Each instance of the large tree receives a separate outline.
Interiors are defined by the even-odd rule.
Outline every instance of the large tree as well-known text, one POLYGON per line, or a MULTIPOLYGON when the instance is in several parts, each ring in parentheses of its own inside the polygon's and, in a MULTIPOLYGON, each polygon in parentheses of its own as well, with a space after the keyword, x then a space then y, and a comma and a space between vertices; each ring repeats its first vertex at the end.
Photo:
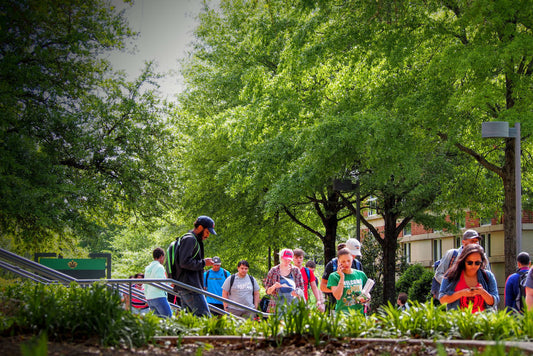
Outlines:
POLYGON ((2 113, 0 129, 0 233, 3 240, 11 239, 20 249, 34 251, 52 241, 90 234, 93 227, 120 221, 121 212, 129 218, 132 211, 144 216, 161 215, 162 202, 172 195, 171 161, 167 160, 167 149, 174 145, 165 118, 164 107, 154 93, 153 81, 156 77, 149 65, 139 79, 130 84, 114 72, 103 56, 107 51, 121 49, 134 34, 129 30, 122 13, 118 13, 107 1, 97 0, 38 1, 8 0, 0 4, 0 106, 2 113))
MULTIPOLYGON (((515 216, 514 141, 510 139, 489 142, 481 140, 481 123, 488 121, 520 122, 522 126, 523 153, 531 150, 530 136, 532 131, 533 101, 532 91, 533 57, 531 50, 533 46, 533 3, 526 1, 487 0, 470 2, 461 1, 436 0, 432 1, 398 1, 393 3, 382 1, 347 1, 339 7, 331 6, 326 8, 332 12, 363 8, 362 12, 352 11, 344 18, 350 21, 335 24, 344 27, 352 23, 367 23, 365 31, 353 25, 354 33, 368 34, 368 40, 358 43, 359 47, 371 54, 375 61, 384 61, 392 73, 412 72, 415 80, 399 94, 390 93, 397 99, 395 106, 403 112, 409 111, 419 124, 441 141, 443 147, 453 145, 462 152, 472 158, 488 171, 484 174, 478 174, 479 168, 466 167, 459 177, 465 185, 449 185, 449 192, 463 194, 451 196, 456 206, 485 214, 500 210, 503 215, 505 238, 505 258, 506 276, 514 271, 516 255, 515 216)), ((525 154, 523 162, 524 177, 530 176, 531 155, 525 154)), ((526 193, 529 189, 527 179, 523 179, 526 193)))
POLYGON ((241 211, 242 205, 251 203, 252 208, 242 210, 246 215, 255 217, 241 220, 261 222, 284 212, 300 226, 322 240, 326 262, 334 256, 339 222, 352 215, 353 197, 347 197, 333 189, 333 180, 351 172, 359 172, 363 196, 377 196, 386 221, 385 236, 375 233, 388 259, 384 266, 389 301, 394 297, 395 257, 398 236, 402 226, 414 218, 422 219, 428 209, 437 210, 432 204, 440 192, 441 182, 453 157, 445 148, 438 149, 435 138, 418 124, 413 116, 395 104, 399 93, 409 88, 416 76, 408 71, 391 71, 389 66, 373 61, 368 52, 349 44, 349 40, 368 40, 355 30, 342 9, 335 13, 288 7, 282 2, 269 1, 263 4, 254 3, 222 2, 222 14, 210 12, 204 16, 198 32, 199 40, 184 73, 189 80, 188 92, 182 97, 183 114, 194 129, 188 142, 191 159, 183 166, 189 168, 191 194, 195 207, 223 213, 241 211))

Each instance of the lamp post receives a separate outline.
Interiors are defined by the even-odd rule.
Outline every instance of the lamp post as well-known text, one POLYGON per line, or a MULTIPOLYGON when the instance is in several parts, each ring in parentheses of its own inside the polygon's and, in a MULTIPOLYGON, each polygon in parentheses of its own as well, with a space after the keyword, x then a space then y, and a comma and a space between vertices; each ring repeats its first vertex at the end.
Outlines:
MULTIPOLYGON (((516 254, 521 253, 522 233, 522 215, 521 192, 521 144, 520 123, 515 123, 514 128, 510 128, 508 122, 495 121, 493 122, 486 122, 482 123, 482 138, 510 138, 512 143, 514 144, 514 180, 515 186, 514 199, 505 199, 508 201, 514 202, 516 215, 516 222, 514 228, 513 234, 516 239, 516 253, 513 258, 516 258, 516 254)), ((506 256, 506 271, 508 262, 514 267, 515 260, 507 261, 507 253, 506 256)))
POLYGON ((356 228, 357 234, 356 236, 357 240, 360 240, 360 202, 359 181, 357 176, 356 178, 357 180, 355 184, 349 179, 333 179, 333 189, 339 191, 356 191, 356 228))

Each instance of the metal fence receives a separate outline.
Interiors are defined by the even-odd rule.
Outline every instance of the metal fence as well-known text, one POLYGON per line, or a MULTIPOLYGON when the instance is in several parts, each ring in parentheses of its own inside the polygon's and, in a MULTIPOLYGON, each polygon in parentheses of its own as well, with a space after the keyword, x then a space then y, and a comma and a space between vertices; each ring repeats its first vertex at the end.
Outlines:
MULTIPOLYGON (((232 301, 209 292, 183 283, 173 279, 78 279, 8 251, 0 248, 0 267, 7 271, 37 283, 48 284, 58 284, 69 285, 73 283, 80 285, 91 285, 97 283, 103 283, 125 295, 129 296, 130 310, 132 296, 139 300, 146 302, 143 291, 133 288, 133 284, 149 284, 168 293, 179 297, 179 293, 174 290, 171 285, 207 296, 256 314, 262 317, 267 317, 269 314, 232 301)), ((210 311, 220 314, 233 315, 225 311, 210 305, 209 304, 210 311)), ((178 310, 182 307, 170 302, 171 307, 178 310)))

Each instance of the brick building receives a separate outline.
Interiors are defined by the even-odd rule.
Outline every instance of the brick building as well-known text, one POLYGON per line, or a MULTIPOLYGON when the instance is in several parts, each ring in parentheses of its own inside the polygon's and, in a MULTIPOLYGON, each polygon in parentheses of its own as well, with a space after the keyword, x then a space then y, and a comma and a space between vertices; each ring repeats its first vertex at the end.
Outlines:
MULTIPOLYGON (((432 268, 434 262, 440 259, 450 249, 460 247, 462 234, 455 234, 426 228, 421 225, 411 222, 400 235, 399 242, 402 253, 410 264, 418 263, 427 268, 432 268)), ((462 231, 466 229, 475 229, 483 238, 481 244, 484 248, 491 265, 491 269, 496 278, 503 306, 504 285, 506 280, 504 262, 504 242, 503 219, 478 219, 472 218, 467 214, 465 221, 457 224, 462 231)), ((533 256, 533 212, 523 212, 522 219, 522 250, 533 256)), ((383 231, 384 222, 380 215, 374 214, 374 210, 369 210, 365 215, 367 220, 380 231, 383 231)), ((368 233, 368 229, 362 229, 362 237, 368 233)))

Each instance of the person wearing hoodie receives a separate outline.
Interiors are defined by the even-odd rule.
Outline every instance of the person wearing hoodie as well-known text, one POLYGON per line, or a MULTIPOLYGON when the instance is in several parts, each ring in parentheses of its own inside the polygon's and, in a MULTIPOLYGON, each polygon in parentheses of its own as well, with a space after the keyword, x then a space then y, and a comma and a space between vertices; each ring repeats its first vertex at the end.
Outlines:
MULTIPOLYGON (((170 318, 173 315, 167 299, 167 293, 160 289, 149 284, 146 284, 144 294, 150 309, 156 315, 163 318, 164 317, 170 318)), ((145 268, 145 279, 162 279, 167 278, 164 266, 165 253, 163 249, 158 247, 153 252, 153 262, 145 268)))

